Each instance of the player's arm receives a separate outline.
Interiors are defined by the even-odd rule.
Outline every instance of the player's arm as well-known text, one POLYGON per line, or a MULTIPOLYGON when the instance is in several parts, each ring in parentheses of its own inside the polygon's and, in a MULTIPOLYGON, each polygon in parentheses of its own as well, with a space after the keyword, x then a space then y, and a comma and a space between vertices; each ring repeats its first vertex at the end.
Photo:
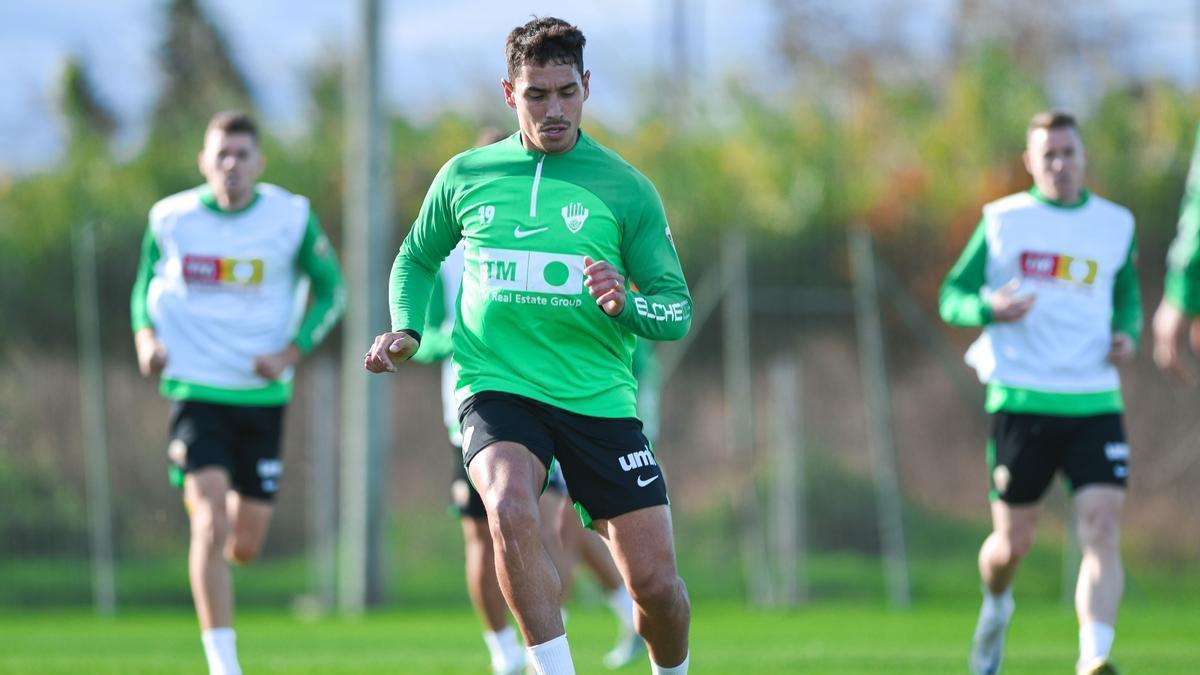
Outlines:
POLYGON ((1139 345, 1143 322, 1143 313, 1140 295, 1140 288, 1136 268, 1137 251, 1135 241, 1131 240, 1125 263, 1116 275, 1113 293, 1113 314, 1112 323, 1114 338, 1109 357, 1113 362, 1123 361, 1131 357, 1136 351, 1139 345))
POLYGON ((453 321, 447 321, 445 297, 446 287, 443 273, 439 273, 435 280, 428 307, 425 322, 426 330, 421 337, 419 349, 410 359, 416 362, 423 363, 434 363, 449 357, 452 351, 451 339, 452 335, 453 321))
POLYGON ((1170 247, 1168 255, 1168 269, 1165 281, 1164 300, 1188 316, 1200 316, 1200 129, 1198 129, 1195 149, 1189 174, 1176 235, 1170 247))
POLYGON ((257 357, 254 362, 254 369, 257 374, 268 379, 277 379, 319 345, 340 319, 346 309, 345 285, 336 254, 315 213, 311 211, 296 259, 297 268, 310 279, 310 302, 302 318, 296 334, 289 345, 278 352, 257 357))
MULTIPOLYGON (((1176 236, 1169 249, 1163 298, 1153 316, 1154 360, 1158 366, 1181 381, 1190 382, 1191 376, 1180 360, 1178 344, 1189 323, 1188 318, 1200 315, 1200 129, 1198 129, 1196 144, 1188 179, 1176 236)), ((1193 325, 1193 349, 1197 349, 1196 329, 1193 325)))
POLYGON ((162 256, 151 227, 147 225, 141 246, 137 273, 131 293, 130 303, 131 325, 134 337, 139 369, 143 376, 157 375, 165 367, 167 358, 165 346, 158 340, 148 309, 148 294, 150 282, 154 274, 154 267, 162 256))
POLYGON ((953 326, 964 327, 977 327, 986 325, 992 322, 991 310, 981 293, 986 281, 987 246, 986 241, 986 218, 977 225, 967 244, 940 287, 939 298, 939 313, 943 321, 953 326))
POLYGON ((311 213, 297 259, 298 266, 310 280, 310 292, 312 300, 303 317, 293 342, 302 355, 306 355, 322 342, 343 315, 346 304, 345 283, 335 250, 320 225, 315 213, 311 213))
POLYGON ((461 227, 454 215, 451 173, 453 169, 453 159, 440 170, 426 195, 417 218, 401 246, 392 266, 389 283, 389 307, 392 327, 390 332, 379 335, 364 359, 364 367, 371 372, 394 372, 396 363, 409 359, 417 350, 421 342, 431 292, 441 264, 461 239, 461 227))
POLYGON ((629 279, 638 290, 633 290, 624 278, 606 261, 585 260, 585 285, 599 306, 619 323, 640 337, 661 341, 681 339, 689 330, 692 317, 691 298, 670 232, 661 200, 654 187, 644 180, 638 198, 624 219, 621 252, 629 279))

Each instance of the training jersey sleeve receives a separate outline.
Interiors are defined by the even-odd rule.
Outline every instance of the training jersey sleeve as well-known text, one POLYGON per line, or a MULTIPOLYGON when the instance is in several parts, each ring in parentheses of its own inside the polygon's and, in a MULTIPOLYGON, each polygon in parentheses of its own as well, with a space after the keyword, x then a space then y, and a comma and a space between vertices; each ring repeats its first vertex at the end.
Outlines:
POLYGON ((988 251, 986 241, 986 218, 981 220, 960 256, 941 286, 939 294, 939 313, 944 322, 954 326, 965 327, 979 327, 989 324, 992 318, 990 307, 980 294, 985 282, 988 251))
POLYGON ((343 314, 346 302, 345 285, 336 254, 328 238, 323 231, 315 214, 311 212, 297 257, 297 265, 310 280, 310 292, 312 300, 303 317, 293 342, 302 354, 307 354, 320 344, 343 314))
POLYGON ((624 219, 621 251, 629 279, 640 291, 627 290, 626 304, 622 312, 614 319, 639 337, 661 341, 678 340, 689 331, 692 315, 691 299, 669 228, 660 196, 648 180, 641 178, 639 198, 624 219))
POLYGON ((150 282, 154 274, 154 268, 161 257, 161 253, 151 227, 148 224, 142 241, 136 278, 131 292, 130 305, 132 332, 136 332, 145 328, 154 328, 153 323, 149 315, 148 304, 148 294, 150 282))
POLYGON ((416 220, 401 246, 391 271, 389 287, 389 306, 393 332, 410 331, 420 340, 426 324, 426 313, 432 290, 440 265, 461 239, 462 230, 454 215, 452 174, 454 163, 452 159, 437 174, 426 195, 416 220))
POLYGON ((1136 350, 1139 343, 1143 324, 1143 313, 1140 295, 1140 288, 1136 268, 1137 251, 1135 241, 1131 241, 1129 250, 1125 263, 1116 275, 1113 293, 1113 316, 1112 323, 1114 332, 1121 332, 1132 338, 1136 350))
POLYGON ((412 357, 413 362, 426 363, 434 363, 448 358, 452 352, 452 323, 446 321, 445 296, 447 289, 442 275, 438 274, 435 278, 426 316, 425 323, 426 329, 422 336, 418 350, 412 357))
POLYGON ((1177 234, 1170 247, 1168 255, 1168 269, 1165 282, 1164 296, 1166 300, 1189 315, 1200 315, 1200 129, 1198 129, 1196 142, 1182 205, 1177 234))

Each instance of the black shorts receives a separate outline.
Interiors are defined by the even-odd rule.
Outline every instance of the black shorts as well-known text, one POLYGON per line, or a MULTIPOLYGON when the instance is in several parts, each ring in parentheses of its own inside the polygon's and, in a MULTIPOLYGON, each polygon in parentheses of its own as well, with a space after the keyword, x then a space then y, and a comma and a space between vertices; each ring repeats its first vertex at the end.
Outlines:
POLYGON ((1128 449, 1121 415, 1116 413, 1081 417, 1057 416, 1002 412, 993 413, 993 434, 988 450, 991 497, 1017 506, 1039 502, 1058 470, 1063 472, 1068 490, 1074 492, 1088 485, 1099 484, 1124 487, 1128 473, 1128 449))
POLYGON ((454 476, 451 486, 451 496, 453 507, 458 516, 462 518, 482 519, 486 518, 486 512, 482 498, 469 479, 463 460, 462 450, 459 446, 451 444, 454 450, 455 468, 454 476))
POLYGON ((269 501, 275 497, 282 472, 281 443, 284 406, 254 406, 228 405, 194 401, 174 401, 171 410, 171 438, 168 448, 168 457, 176 471, 191 472, 203 468, 217 466, 225 468, 229 475, 232 488, 242 496, 269 501))
POLYGON ((459 415, 464 441, 464 463, 468 465, 481 450, 501 441, 518 443, 531 451, 548 470, 556 458, 585 526, 595 519, 608 519, 646 507, 669 504, 665 480, 650 444, 642 432, 642 423, 635 418, 603 418, 580 415, 518 395, 491 391, 478 393, 463 402, 459 415))

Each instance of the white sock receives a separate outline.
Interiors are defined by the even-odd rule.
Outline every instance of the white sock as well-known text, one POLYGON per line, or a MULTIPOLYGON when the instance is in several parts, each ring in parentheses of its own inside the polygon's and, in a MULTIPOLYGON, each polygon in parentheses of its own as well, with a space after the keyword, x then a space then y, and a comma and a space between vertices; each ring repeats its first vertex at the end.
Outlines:
POLYGON ((608 603, 623 625, 631 629, 634 624, 634 604, 632 598, 624 586, 617 586, 619 587, 608 594, 608 603))
POLYGON ((524 660, 521 648, 517 641, 515 632, 511 626, 506 626, 498 631, 485 631, 483 637, 488 649, 493 670, 500 671, 512 670, 522 665, 524 660))
POLYGON ((1103 623, 1090 623, 1081 625, 1079 634, 1080 656, 1081 663, 1097 659, 1106 659, 1110 652, 1115 636, 1114 627, 1103 623))
POLYGON ((983 591, 983 602, 981 610, 981 618, 990 621, 1008 622, 1014 609, 1011 586, 1000 594, 994 594, 985 587, 983 591))
POLYGON ((202 631, 201 638, 209 668, 210 675, 242 675, 242 671, 238 662, 236 652, 236 633, 231 627, 221 627, 202 631))
POLYGON ((690 657, 690 653, 684 657, 683 662, 673 667, 666 667, 660 666, 652 662, 652 675, 686 675, 688 669, 690 657))
POLYGON ((533 666, 537 675, 575 675, 575 673, 566 635, 565 634, 540 644, 527 647, 528 660, 533 666))

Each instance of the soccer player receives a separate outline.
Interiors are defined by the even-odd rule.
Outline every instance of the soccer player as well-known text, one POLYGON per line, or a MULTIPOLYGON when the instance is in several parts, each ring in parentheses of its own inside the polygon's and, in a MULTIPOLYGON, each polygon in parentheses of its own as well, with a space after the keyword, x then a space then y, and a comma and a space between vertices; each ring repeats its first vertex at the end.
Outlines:
POLYGON ((431 285, 440 263, 460 241, 465 241, 463 282, 453 344, 465 466, 486 507, 502 592, 527 644, 527 656, 539 674, 574 673, 560 610, 560 580, 539 538, 538 498, 553 464, 560 463, 581 517, 605 538, 637 607, 637 630, 647 641, 654 673, 686 673, 690 605, 676 566, 665 478, 636 417, 636 387, 630 364, 635 335, 658 340, 679 339, 691 324, 691 302, 659 197, 646 177, 579 129, 591 75, 583 66, 584 35, 560 19, 540 18, 512 30, 507 41, 507 78, 501 82, 506 103, 516 110, 520 131, 495 145, 468 151, 450 160, 439 172, 395 261, 391 279, 392 331, 378 336, 363 362, 371 372, 392 372, 419 347, 431 285), (627 278, 644 292, 630 291, 627 278))
POLYGON ((1191 338, 1194 351, 1200 351, 1200 326, 1194 322, 1200 314, 1200 130, 1199 128, 1188 178, 1176 236, 1169 250, 1164 295, 1153 317, 1154 360, 1161 369, 1186 382, 1192 379, 1179 357, 1178 345, 1182 334, 1189 323, 1193 325, 1191 338))
POLYGON ((344 286, 336 256, 306 198, 258 181, 265 165, 255 122, 242 112, 221 112, 208 123, 198 163, 206 184, 165 198, 151 208, 130 306, 139 368, 145 377, 160 375, 160 393, 172 402, 168 454, 172 482, 181 487, 190 522, 189 577, 210 675, 240 674, 232 625, 233 597, 228 563, 252 563, 263 545, 282 471, 281 436, 284 410, 292 395, 294 366, 325 337, 344 311, 344 286), (301 317, 298 307, 310 285, 312 301, 301 317))
POLYGON ((1119 553, 1119 529, 1129 453, 1122 422, 1123 403, 1116 364, 1130 359, 1136 348, 1142 321, 1135 261, 1134 220, 1128 210, 1089 192, 1084 186, 1085 152, 1074 118, 1062 112, 1036 113, 1028 128, 1024 162, 1034 187, 985 205, 980 224, 940 289, 940 316, 951 325, 984 328, 966 356, 986 386, 986 410, 992 414, 992 436, 988 445, 993 529, 978 554, 984 596, 969 662, 972 674, 994 674, 1000 670, 1005 632, 1013 612, 1012 580, 1033 539, 1042 495, 1060 470, 1071 493, 1083 556, 1076 591, 1080 654, 1076 666, 1079 673, 1115 673, 1108 659, 1123 586, 1123 571, 1119 553))

